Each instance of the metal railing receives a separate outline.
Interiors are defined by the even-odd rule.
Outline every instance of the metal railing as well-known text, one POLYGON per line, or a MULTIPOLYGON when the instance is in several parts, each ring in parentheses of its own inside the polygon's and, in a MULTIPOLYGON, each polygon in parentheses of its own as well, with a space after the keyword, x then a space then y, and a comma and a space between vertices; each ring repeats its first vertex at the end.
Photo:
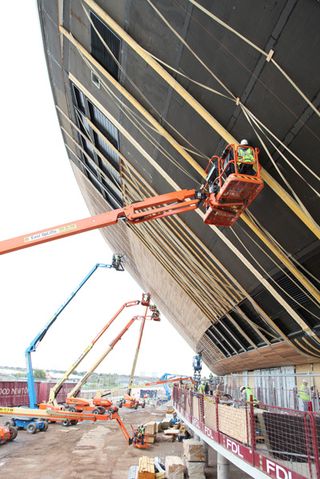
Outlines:
POLYGON ((320 413, 313 411, 302 411, 260 403, 259 407, 255 407, 252 396, 251 401, 231 400, 221 400, 217 397, 195 392, 182 385, 175 385, 173 389, 173 403, 179 415, 192 425, 193 429, 201 431, 210 441, 219 444, 242 460, 273 478, 280 479, 320 479, 320 463, 319 459, 320 447, 320 413))
POLYGON ((307 389, 312 405, 313 411, 320 411, 320 377, 319 373, 288 374, 286 371, 282 374, 274 374, 271 370, 269 374, 259 374, 255 373, 243 374, 234 374, 221 377, 217 376, 213 378, 210 390, 214 394, 215 390, 231 395, 235 399, 241 399, 240 390, 241 386, 250 384, 257 399, 261 402, 271 405, 300 410, 304 410, 304 406, 303 402, 299 396, 299 390, 303 380, 307 381, 307 389))

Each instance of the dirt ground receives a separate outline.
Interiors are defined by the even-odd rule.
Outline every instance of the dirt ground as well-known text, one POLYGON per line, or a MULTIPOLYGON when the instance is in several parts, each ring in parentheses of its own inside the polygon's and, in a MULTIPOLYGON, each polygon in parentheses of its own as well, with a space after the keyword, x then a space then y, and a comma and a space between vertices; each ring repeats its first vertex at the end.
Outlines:
MULTIPOLYGON (((182 456, 183 452, 182 442, 169 442, 159 434, 158 441, 150 449, 142 451, 128 445, 115 421, 109 421, 104 423, 81 422, 76 426, 66 428, 57 424, 50 424, 47 432, 39 432, 33 435, 20 430, 15 441, 0 446, 0 477, 7 479, 120 479, 127 479, 129 466, 138 464, 138 457, 142 455, 165 457, 167 455, 175 455, 182 456)), ((131 431, 131 425, 136 426, 149 421, 160 420, 164 417, 164 411, 147 408, 143 410, 130 410, 122 408, 121 414, 129 432, 131 431)), ((234 479, 244 479, 249 477, 232 466, 230 477, 234 479)), ((207 469, 207 478, 211 479, 217 476, 215 466, 207 469)), ((1 417, 0 423, 4 423, 8 419, 1 417)))

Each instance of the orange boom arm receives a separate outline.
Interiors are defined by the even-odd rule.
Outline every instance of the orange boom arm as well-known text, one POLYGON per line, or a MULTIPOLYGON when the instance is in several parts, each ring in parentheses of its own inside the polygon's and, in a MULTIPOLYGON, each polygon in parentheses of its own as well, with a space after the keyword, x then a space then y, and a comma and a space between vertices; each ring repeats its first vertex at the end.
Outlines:
POLYGON ((138 223, 161 218, 175 214, 180 214, 197 208, 200 200, 195 190, 179 190, 179 191, 157 196, 117 209, 94 216, 69 223, 38 231, 6 240, 0 242, 0 254, 3 254, 26 248, 47 242, 82 233, 88 231, 114 225, 121 219, 125 220, 130 223, 138 223))

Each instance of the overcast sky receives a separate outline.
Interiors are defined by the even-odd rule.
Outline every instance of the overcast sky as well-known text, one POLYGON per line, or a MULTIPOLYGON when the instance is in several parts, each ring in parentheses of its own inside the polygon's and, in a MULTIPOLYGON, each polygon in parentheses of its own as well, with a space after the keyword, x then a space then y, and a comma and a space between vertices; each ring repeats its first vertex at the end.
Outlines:
MULTIPOLYGON (((2 154, 0 184, 1 212, 0 238, 4 239, 85 217, 89 214, 71 170, 57 120, 47 72, 36 4, 35 0, 15 1, 15 8, 8 2, 3 2, 1 37, 1 120, 2 154)), ((0 300, 1 332, 0 366, 25 366, 24 351, 34 337, 97 262, 110 263, 112 254, 99 232, 95 231, 5 255, 0 256, 0 300)), ((33 355, 33 365, 37 368, 52 368, 65 370, 77 357, 119 307, 128 300, 140 299, 142 291, 126 272, 122 273, 103 269, 97 271, 59 318, 33 355)), ((193 352, 164 317, 160 323, 147 323, 137 369, 138 373, 155 373, 172 372, 191 374, 193 352)), ((139 327, 136 323, 97 371, 104 372, 130 373, 139 327)), ((98 347, 77 370, 85 370, 120 330, 133 314, 141 314, 142 310, 131 308, 105 336, 98 347)))

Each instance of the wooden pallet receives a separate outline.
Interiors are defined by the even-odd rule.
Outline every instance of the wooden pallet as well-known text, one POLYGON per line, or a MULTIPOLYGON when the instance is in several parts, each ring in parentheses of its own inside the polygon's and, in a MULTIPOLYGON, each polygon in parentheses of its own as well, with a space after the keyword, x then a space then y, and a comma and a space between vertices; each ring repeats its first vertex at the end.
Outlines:
POLYGON ((154 459, 146 456, 142 456, 139 458, 138 473, 138 479, 155 479, 156 475, 155 472, 154 459))

